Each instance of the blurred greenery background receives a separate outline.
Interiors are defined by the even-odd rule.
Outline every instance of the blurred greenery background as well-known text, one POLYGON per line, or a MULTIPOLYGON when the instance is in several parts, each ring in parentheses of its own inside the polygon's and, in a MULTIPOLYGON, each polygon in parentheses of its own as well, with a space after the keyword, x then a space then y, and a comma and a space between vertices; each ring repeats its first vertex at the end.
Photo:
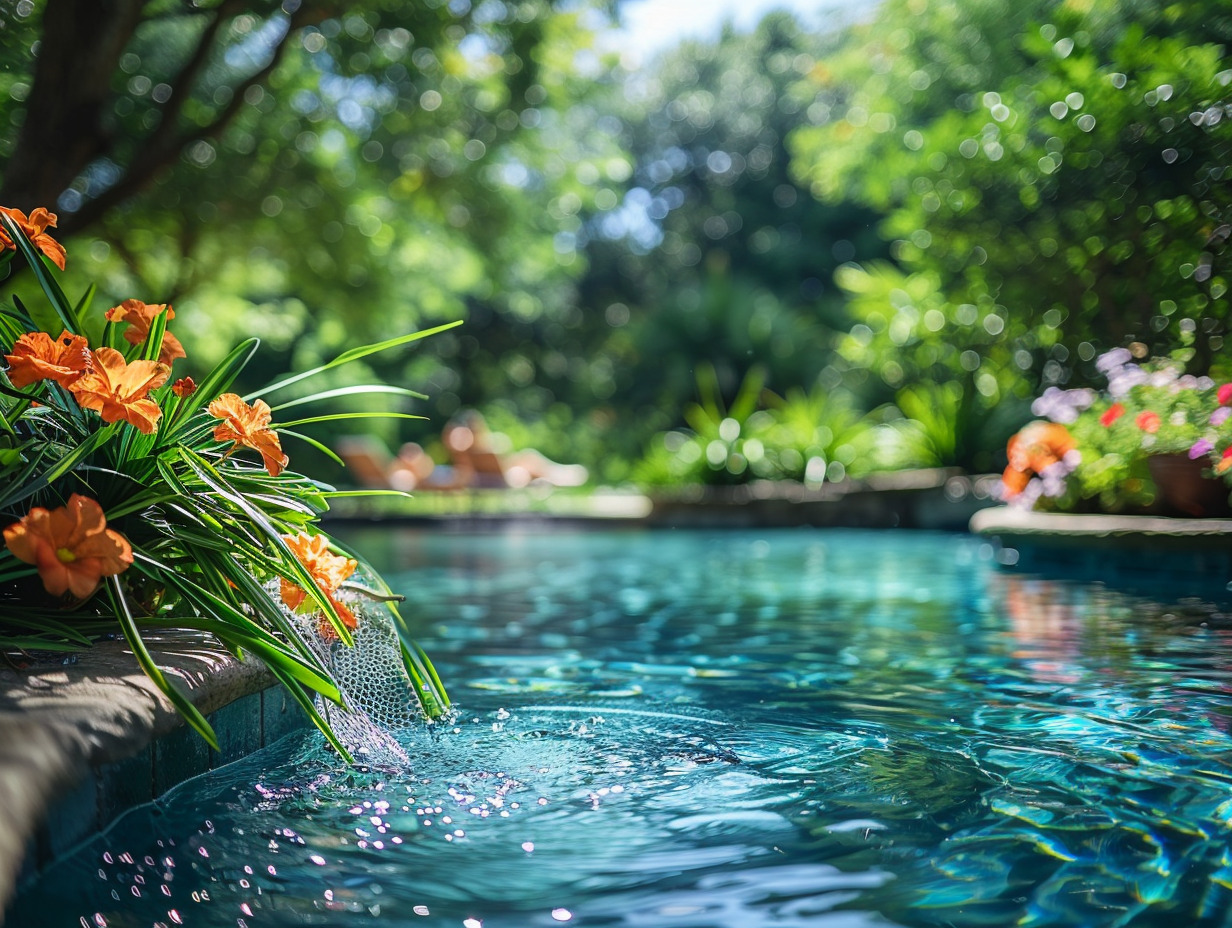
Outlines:
MULTIPOLYGON (((1003 467, 1005 438, 1030 417, 1029 402, 1046 386, 1097 383, 1096 355, 1123 344, 1140 356, 1184 349, 1195 374, 1224 365, 1232 204, 1230 0, 892 0, 805 23, 782 11, 709 40, 686 40, 646 56, 621 45, 621 0, 0 0, 0 204, 57 211, 70 258, 64 284, 72 296, 98 281, 101 309, 131 297, 175 306, 174 330, 188 348, 187 374, 204 372, 244 335, 263 339, 260 381, 325 360, 350 346, 459 318, 466 324, 337 382, 393 382, 430 395, 409 409, 428 419, 371 425, 388 449, 417 440, 442 460, 441 426, 462 409, 478 409, 513 445, 586 466, 597 483, 655 486, 781 479, 818 483, 882 469, 956 464, 976 473, 1003 467)), ((307 445, 289 445, 294 467, 341 482, 349 478, 307 445)))

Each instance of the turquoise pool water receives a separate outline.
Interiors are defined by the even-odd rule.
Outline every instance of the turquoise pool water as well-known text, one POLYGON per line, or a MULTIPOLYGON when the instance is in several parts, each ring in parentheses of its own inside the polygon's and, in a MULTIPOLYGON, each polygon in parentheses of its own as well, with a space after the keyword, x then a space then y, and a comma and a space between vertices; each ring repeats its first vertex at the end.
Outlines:
POLYGON ((461 928, 567 925, 689 928, 779 926, 1232 925, 1232 618, 1200 602, 1135 599, 1095 586, 999 574, 979 541, 962 535, 780 531, 461 535, 367 532, 353 536, 402 593, 460 708, 453 724, 406 735, 410 770, 351 770, 337 763, 314 734, 297 735, 135 811, 30 887, 10 914, 9 926, 457 926, 461 928))

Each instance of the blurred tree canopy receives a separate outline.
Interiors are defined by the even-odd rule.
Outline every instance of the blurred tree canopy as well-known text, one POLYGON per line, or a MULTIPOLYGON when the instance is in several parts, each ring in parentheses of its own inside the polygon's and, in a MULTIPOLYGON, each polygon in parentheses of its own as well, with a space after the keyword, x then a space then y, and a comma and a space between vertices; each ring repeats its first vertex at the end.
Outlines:
POLYGON ((798 175, 826 203, 855 198, 886 215, 881 232, 891 242, 895 265, 846 270, 842 284, 865 309, 844 345, 844 355, 873 368, 894 388, 924 379, 969 379, 988 405, 1093 371, 1089 363, 1100 351, 1129 342, 1140 356, 1188 344, 1198 356, 1192 367, 1202 373, 1222 345, 1227 325, 1229 202, 1228 68, 1224 45, 1232 28, 1229 4, 1030 0, 1009 6, 994 0, 890 0, 833 63, 833 78, 845 97, 824 125, 797 129, 790 142, 798 175))
MULTIPOLYGON (((425 390, 434 422, 384 437, 427 439, 461 405, 481 407, 495 427, 558 458, 583 461, 603 480, 625 480, 653 434, 680 426, 691 399, 728 411, 750 382, 764 386, 754 407, 830 408, 893 421, 917 461, 990 469, 1040 386, 1092 378, 1097 353, 1127 343, 1140 355, 1188 347, 1197 372, 1218 361, 1228 325, 1229 149, 1232 1, 885 0, 867 23, 808 32, 787 14, 770 14, 748 35, 727 28, 715 42, 688 41, 640 66, 598 37, 617 13, 616 0, 6 0, 0 9, 0 204, 54 208, 69 239, 69 291, 100 280, 103 300, 173 301, 192 364, 210 365, 241 332, 264 338, 267 374, 312 364, 354 343, 457 317, 468 324, 366 374, 425 390)), ((780 472, 847 463, 809 437, 780 472)))
MULTIPOLYGON (((560 238, 598 192, 591 176, 621 182, 630 164, 585 103, 609 66, 593 45, 594 27, 606 21, 605 9, 583 5, 561 10, 548 0, 454 0, 335 2, 328 0, 50 0, 45 4, 18 2, 0 29, 0 155, 0 203, 52 206, 71 241, 69 280, 102 279, 106 298, 175 302, 178 328, 202 366, 216 360, 237 333, 262 335, 271 369, 308 364, 349 344, 468 314, 507 322, 509 327, 578 324, 576 308, 564 297, 583 262, 560 238)), ((476 361, 470 368, 499 371, 507 338, 481 344, 474 329, 380 375, 430 390, 446 414, 456 407, 463 373, 431 357, 476 361)), ((491 376, 470 386, 471 395, 501 387, 491 376)))

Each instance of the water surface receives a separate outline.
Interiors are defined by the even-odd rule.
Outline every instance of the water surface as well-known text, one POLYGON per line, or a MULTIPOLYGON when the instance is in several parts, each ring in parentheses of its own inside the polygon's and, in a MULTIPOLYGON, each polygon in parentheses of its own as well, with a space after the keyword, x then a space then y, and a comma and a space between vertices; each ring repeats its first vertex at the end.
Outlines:
POLYGON ((986 546, 969 537, 922 533, 781 531, 460 535, 366 532, 351 538, 408 598, 407 611, 461 708, 450 724, 405 735, 411 769, 348 770, 307 732, 179 788, 160 802, 135 811, 27 890, 10 916, 9 925, 157 926, 426 925, 477 926, 923 926, 1232 924, 1232 741, 1229 737, 1232 620, 1199 601, 1131 598, 1096 585, 1052 582, 996 572, 986 546))

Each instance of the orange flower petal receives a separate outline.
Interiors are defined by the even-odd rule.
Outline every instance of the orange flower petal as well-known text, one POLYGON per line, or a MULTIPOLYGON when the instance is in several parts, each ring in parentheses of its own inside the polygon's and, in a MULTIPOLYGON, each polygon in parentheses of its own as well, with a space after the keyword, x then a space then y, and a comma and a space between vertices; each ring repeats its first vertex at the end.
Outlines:
MULTIPOLYGON (((166 304, 148 304, 136 299, 128 299, 118 306, 113 307, 106 312, 105 317, 108 321, 128 323, 128 327, 124 333, 124 338, 133 345, 142 344, 147 337, 154 320, 159 313, 166 312, 168 321, 175 317, 174 310, 166 304)), ((182 344, 177 337, 165 330, 158 361, 170 365, 175 359, 186 357, 182 344)))
MULTIPOLYGON (((332 595, 358 567, 356 560, 333 554, 328 548, 328 539, 323 535, 310 535, 300 532, 297 536, 283 536, 292 552, 313 578, 319 589, 334 607, 345 626, 352 629, 356 627, 357 621, 352 611, 332 595)), ((281 584, 281 593, 283 601, 291 610, 297 609, 305 601, 306 593, 302 588, 290 581, 284 579, 281 584)), ((325 618, 319 624, 319 630, 324 637, 337 637, 331 625, 325 618)))
POLYGON ((5 359, 9 366, 8 377, 14 387, 21 388, 42 380, 49 379, 67 387, 91 367, 92 361, 86 338, 64 331, 59 338, 54 340, 45 332, 26 333, 19 337, 14 345, 12 354, 6 355, 5 359))
POLYGON ((278 476, 289 462, 289 458, 282 452, 279 435, 270 426, 272 412, 267 403, 258 398, 251 407, 235 394, 230 393, 221 395, 209 404, 207 410, 210 415, 223 420, 213 431, 214 440, 222 442, 231 441, 237 445, 252 448, 260 453, 268 473, 272 476, 278 476))
POLYGON ((121 534, 108 528, 101 506, 95 500, 74 493, 66 505, 52 510, 36 507, 20 520, 4 529, 5 544, 18 560, 35 565, 47 591, 56 597, 68 593, 77 599, 84 599, 93 593, 103 577, 123 573, 133 562, 131 547, 121 534))
MULTIPOLYGON (((0 207, 0 211, 9 216, 30 239, 34 246, 56 264, 60 270, 64 270, 66 261, 66 252, 62 245, 53 239, 45 230, 50 227, 54 228, 57 224, 57 216, 42 207, 35 208, 27 219, 24 211, 14 208, 0 207)), ((16 250, 16 246, 4 231, 0 229, 0 250, 16 250)))
POLYGON ((170 369, 159 361, 142 360, 127 363, 119 351, 108 348, 101 348, 93 353, 94 369, 72 384, 70 388, 82 407, 97 410, 105 422, 126 421, 146 434, 152 433, 162 411, 154 401, 147 398, 148 392, 162 386, 169 377, 170 369))

